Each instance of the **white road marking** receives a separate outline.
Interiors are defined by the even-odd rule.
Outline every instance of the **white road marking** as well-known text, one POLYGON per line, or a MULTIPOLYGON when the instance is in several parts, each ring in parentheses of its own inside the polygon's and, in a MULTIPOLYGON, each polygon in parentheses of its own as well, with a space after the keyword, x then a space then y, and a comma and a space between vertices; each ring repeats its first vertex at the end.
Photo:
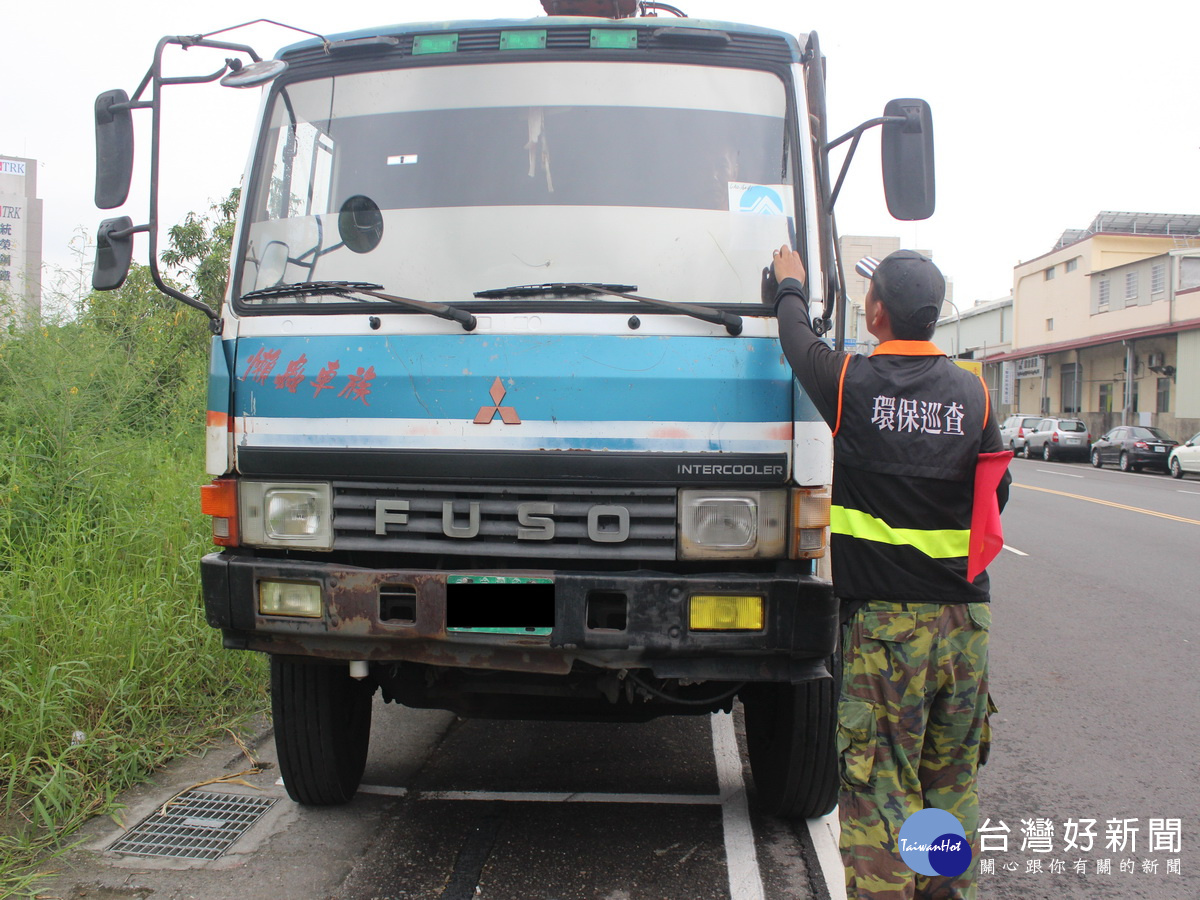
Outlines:
POLYGON ((1177 490, 1177 492, 1185 494, 1200 495, 1200 492, 1195 491, 1181 490, 1177 490))
POLYGON ((1002 548, 1019 556, 1026 557, 1028 556, 1028 554, 1010 546, 1005 543, 1002 548))
MULTIPOLYGON (((420 800, 447 800, 576 803, 636 803, 721 806, 721 811, 731 900, 766 900, 757 859, 756 843, 750 818, 740 755, 731 714, 717 713, 711 716, 713 748, 718 778, 719 795, 709 795, 558 792, 421 791, 414 795, 420 800)), ((835 835, 830 849, 830 827, 837 827, 835 817, 832 826, 826 826, 826 835, 818 845, 818 855, 830 886, 832 900, 842 900, 845 896, 835 835)), ((362 793, 403 797, 409 794, 407 787, 362 784, 357 790, 362 793)), ((827 818, 810 821, 810 829, 826 822, 827 818)), ((280 777, 275 783, 281 787, 284 781, 280 777)))
POLYGON ((364 793, 379 795, 402 797, 407 796, 409 792, 407 788, 384 785, 364 785, 359 786, 358 791, 364 793))
POLYGON ((764 892, 757 860, 755 839, 750 819, 742 772, 742 765, 731 714, 716 713, 711 716, 713 747, 720 790, 725 847, 731 900, 764 900, 764 892))
POLYGON ((823 817, 806 820, 826 886, 829 892, 829 900, 846 900, 845 875, 839 848, 840 828, 837 808, 833 812, 823 817))
POLYGON ((1055 470, 1037 469, 1036 471, 1047 474, 1058 475, 1065 477, 1083 478, 1086 476, 1059 470, 1055 470))

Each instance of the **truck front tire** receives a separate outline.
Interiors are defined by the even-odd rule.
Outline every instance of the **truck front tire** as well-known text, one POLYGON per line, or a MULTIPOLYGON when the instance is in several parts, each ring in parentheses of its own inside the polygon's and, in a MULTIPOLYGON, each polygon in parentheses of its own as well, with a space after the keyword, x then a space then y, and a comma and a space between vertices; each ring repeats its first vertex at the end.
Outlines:
POLYGON ((271 656, 271 692, 276 746, 281 772, 287 792, 294 801, 307 806, 327 806, 344 804, 353 797, 361 781, 370 740, 371 706, 375 686, 372 681, 351 679, 347 666, 292 661, 271 656))
POLYGON ((839 786, 838 763, 835 741, 840 672, 836 661, 831 670, 834 677, 800 684, 756 683, 747 686, 741 693, 745 714, 749 758, 759 806, 767 813, 786 818, 812 818, 829 814, 836 805, 839 786))

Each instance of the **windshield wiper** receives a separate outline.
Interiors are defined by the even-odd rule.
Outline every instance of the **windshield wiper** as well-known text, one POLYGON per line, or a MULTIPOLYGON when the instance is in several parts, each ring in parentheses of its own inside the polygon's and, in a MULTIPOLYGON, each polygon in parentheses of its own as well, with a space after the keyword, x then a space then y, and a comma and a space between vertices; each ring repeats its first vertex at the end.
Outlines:
POLYGON ((364 282, 338 281, 313 281, 280 285, 253 291, 242 295, 242 300, 266 299, 305 296, 319 294, 331 294, 348 298, 352 294, 361 295, 408 307, 442 318, 459 322, 466 331, 473 331, 477 324, 476 318, 468 312, 445 304, 424 301, 383 293, 379 284, 364 282))
POLYGON ((382 285, 364 282, 338 281, 313 281, 297 283, 280 284, 242 294, 241 300, 275 299, 273 298, 305 296, 319 294, 334 294, 343 295, 350 292, 381 289, 382 285))
POLYGON ((568 296, 591 293, 631 292, 637 290, 638 285, 598 283, 548 283, 537 285, 524 285, 474 292, 475 297, 488 299, 532 296, 542 294, 550 294, 560 296, 568 296))
POLYGON ((736 336, 743 331, 743 319, 736 314, 704 306, 663 300, 636 295, 630 292, 637 289, 636 285, 594 283, 549 283, 540 285, 526 285, 475 292, 474 296, 480 298, 519 297, 541 294, 551 294, 561 296, 593 294, 601 294, 618 297, 686 314, 695 318, 724 326, 729 334, 736 336))

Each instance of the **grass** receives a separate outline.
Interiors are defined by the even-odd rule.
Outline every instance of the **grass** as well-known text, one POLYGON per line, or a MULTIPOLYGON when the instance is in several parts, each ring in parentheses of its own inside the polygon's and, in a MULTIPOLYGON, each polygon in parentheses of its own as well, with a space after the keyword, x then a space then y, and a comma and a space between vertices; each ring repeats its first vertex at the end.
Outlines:
POLYGON ((207 343, 202 324, 178 315, 179 308, 110 297, 101 308, 85 311, 73 322, 0 336, 0 898, 28 892, 37 879, 39 862, 91 816, 115 812, 117 795, 173 757, 195 750, 224 729, 266 708, 264 668, 257 656, 221 650, 219 635, 203 622, 197 561, 210 547, 208 520, 199 514, 197 486, 203 482, 203 431, 207 343))

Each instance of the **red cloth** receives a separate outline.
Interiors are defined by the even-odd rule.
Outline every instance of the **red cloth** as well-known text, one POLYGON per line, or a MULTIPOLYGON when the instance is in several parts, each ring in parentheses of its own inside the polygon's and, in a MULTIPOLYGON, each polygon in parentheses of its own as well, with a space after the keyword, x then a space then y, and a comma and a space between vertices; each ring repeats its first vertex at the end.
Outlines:
POLYGON ((996 491, 1013 455, 1011 451, 1004 451, 980 454, 977 459, 974 487, 974 496, 969 544, 967 580, 972 582, 999 553, 1003 546, 1003 535, 996 491))

